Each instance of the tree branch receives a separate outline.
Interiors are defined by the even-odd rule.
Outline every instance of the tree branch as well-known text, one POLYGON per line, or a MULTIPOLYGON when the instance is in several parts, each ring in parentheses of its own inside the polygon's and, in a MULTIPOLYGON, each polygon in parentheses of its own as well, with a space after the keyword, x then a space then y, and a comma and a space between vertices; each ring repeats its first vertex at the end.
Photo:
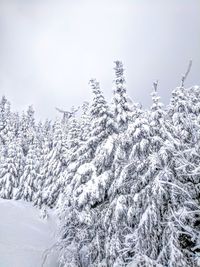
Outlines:
POLYGON ((182 75, 181 83, 181 87, 184 87, 185 81, 191 69, 192 65, 192 60, 190 59, 187 69, 185 73, 185 74, 182 75))

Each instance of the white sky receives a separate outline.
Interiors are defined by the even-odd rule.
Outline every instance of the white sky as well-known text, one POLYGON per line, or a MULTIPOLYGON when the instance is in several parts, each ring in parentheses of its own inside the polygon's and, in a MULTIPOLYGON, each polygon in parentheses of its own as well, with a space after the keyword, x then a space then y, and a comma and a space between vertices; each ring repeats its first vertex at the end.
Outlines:
POLYGON ((52 118, 56 115, 55 106, 68 109, 73 105, 79 105, 82 101, 90 99, 91 93, 88 84, 88 80, 93 77, 98 79, 106 97, 110 100, 112 93, 113 67, 113 61, 119 59, 123 61, 126 70, 127 90, 132 99, 147 106, 151 103, 150 95, 152 83, 155 79, 159 79, 159 90, 163 101, 167 104, 172 89, 180 84, 180 78, 187 66, 189 59, 193 58, 193 67, 187 81, 187 86, 200 84, 200 0, 77 0, 0 0, 0 95, 5 94, 12 103, 13 108, 20 111, 33 103, 38 118, 52 118))

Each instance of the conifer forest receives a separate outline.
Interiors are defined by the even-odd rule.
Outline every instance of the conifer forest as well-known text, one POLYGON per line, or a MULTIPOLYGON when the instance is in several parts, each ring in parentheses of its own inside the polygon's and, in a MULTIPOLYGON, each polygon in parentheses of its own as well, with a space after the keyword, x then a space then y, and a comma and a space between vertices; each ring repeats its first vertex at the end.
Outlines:
POLYGON ((171 93, 171 99, 167 105, 163 105, 159 96, 159 84, 156 80, 153 84, 151 96, 152 100, 151 108, 147 109, 131 100, 126 89, 125 73, 122 61, 114 61, 113 95, 110 101, 106 100, 96 79, 91 79, 88 87, 93 97, 91 102, 85 102, 79 107, 72 107, 70 111, 57 110, 58 119, 41 122, 35 119, 33 106, 21 113, 13 112, 8 98, 2 96, 0 103, 0 198, 4 199, 29 202, 41 212, 42 220, 47 220, 50 209, 54 211, 58 220, 56 241, 51 250, 56 250, 59 254, 59 267, 193 267, 200 266, 200 87, 196 85, 189 88, 185 87, 185 81, 190 70, 191 62, 179 85, 171 93))

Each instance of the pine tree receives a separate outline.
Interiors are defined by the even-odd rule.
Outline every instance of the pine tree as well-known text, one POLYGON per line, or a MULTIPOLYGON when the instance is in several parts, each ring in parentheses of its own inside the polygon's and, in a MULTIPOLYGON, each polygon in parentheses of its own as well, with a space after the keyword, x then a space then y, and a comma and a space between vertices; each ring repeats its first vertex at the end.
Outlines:
MULTIPOLYGON (((44 186, 46 177, 44 175, 43 170, 44 172, 44 167, 46 163, 46 161, 45 161, 50 151, 50 142, 48 134, 47 135, 45 130, 45 133, 43 137, 43 142, 42 140, 41 146, 38 152, 39 152, 38 156, 39 162, 38 170, 38 174, 36 182, 36 193, 34 199, 34 205, 40 208, 46 204, 44 201, 43 194, 44 186)), ((38 142, 40 142, 37 138, 38 142)), ((43 130, 44 132, 44 129, 43 130)))
POLYGON ((103 257, 102 253, 103 249, 102 239, 101 236, 104 235, 102 229, 99 224, 98 219, 100 216, 100 211, 104 209, 102 203, 106 197, 106 191, 108 190, 111 179, 112 179, 110 169, 112 162, 114 150, 113 142, 115 138, 114 134, 116 131, 114 120, 97 82, 93 78, 90 82, 94 96, 90 111, 91 117, 91 129, 89 137, 77 152, 77 156, 74 161, 72 161, 68 168, 70 171, 68 178, 69 184, 65 192, 66 198, 62 206, 63 214, 65 214, 64 224, 61 228, 67 242, 66 249, 65 259, 68 259, 68 249, 72 248, 86 239, 85 244, 81 245, 70 260, 69 267, 74 261, 83 266, 93 266, 94 262, 96 261, 100 262, 103 257), (73 238, 68 242, 67 241, 73 234, 73 238), (76 227, 74 228, 74 222, 76 222, 76 227), (83 227, 85 227, 85 231, 83 232, 83 227))
POLYGON ((72 117, 69 121, 68 131, 67 135, 67 139, 66 141, 68 149, 71 153, 73 153, 79 148, 81 136, 80 136, 81 131, 79 122, 76 117, 72 117))
POLYGON ((180 87, 174 91, 170 104, 169 108, 170 126, 168 130, 170 134, 170 138, 171 144, 174 148, 175 152, 174 155, 176 158, 175 162, 176 166, 177 174, 181 181, 186 185, 188 190, 194 199, 198 200, 199 198, 200 179, 199 172, 200 154, 199 143, 199 137, 200 127, 198 122, 199 112, 199 99, 198 88, 191 88, 187 89, 180 87))
MULTIPOLYGON (((110 206, 106 212, 104 222, 105 225, 104 230, 111 234, 106 234, 106 245, 109 249, 106 255, 108 266, 122 266, 132 259, 136 266, 159 266, 162 264, 158 260, 165 239, 165 228, 170 216, 182 208, 188 200, 185 194, 186 188, 177 177, 176 167, 176 159, 174 156, 175 147, 167 139, 171 136, 165 133, 167 128, 165 125, 166 115, 161 105, 157 96, 154 92, 153 97, 153 104, 149 118, 149 122, 142 117, 147 117, 145 113, 139 115, 139 116, 127 131, 127 137, 123 138, 126 144, 129 136, 132 144, 131 149, 124 149, 125 156, 121 153, 123 161, 120 163, 124 164, 124 160, 128 158, 128 164, 122 167, 122 170, 114 191, 112 201, 110 206)), ((179 249, 180 261, 182 253, 184 262, 188 262, 187 253, 183 253, 181 247, 181 243, 179 239, 180 235, 176 235, 176 240, 174 241, 179 249)), ((170 264, 173 260, 170 256, 167 260, 166 265, 170 264)), ((189 223, 186 221, 186 229, 189 223)), ((189 196, 189 201, 193 202, 189 196)))
POLYGON ((18 141, 10 136, 10 140, 8 144, 7 146, 6 144, 6 151, 0 162, 0 197, 10 199, 14 198, 16 192, 19 186, 19 182, 21 174, 22 174, 23 160, 23 154, 20 146, 18 141))
POLYGON ((0 103, 0 143, 1 145, 5 145, 6 144, 8 140, 7 141, 8 133, 8 128, 11 128, 11 106, 9 101, 3 96, 0 103))
POLYGON ((94 204, 97 194, 92 191, 97 189, 94 187, 96 186, 100 189, 101 185, 98 184, 98 181, 103 181, 103 179, 110 179, 107 173, 102 179, 94 177, 101 175, 111 165, 110 159, 111 161, 113 157, 113 138, 113 134, 116 130, 114 122, 112 115, 109 110, 106 102, 100 90, 99 85, 94 79, 90 81, 94 96, 93 102, 91 106, 91 130, 90 135, 87 141, 77 152, 80 153, 77 157, 76 169, 72 172, 74 178, 69 186, 71 186, 75 202, 77 202, 77 205, 81 207, 82 205, 89 204, 89 198, 91 201, 90 205, 94 204))
POLYGON ((65 155, 66 151, 65 142, 60 122, 56 121, 54 125, 54 129, 53 136, 52 146, 48 153, 46 155, 44 161, 44 165, 41 171, 41 176, 42 174, 44 183, 43 185, 43 203, 51 207, 55 205, 57 199, 60 193, 61 187, 60 175, 63 170, 65 163, 65 155))
POLYGON ((128 122, 131 121, 132 113, 132 112, 128 98, 126 92, 123 63, 120 61, 115 61, 115 69, 114 67, 115 73, 114 87, 113 106, 113 111, 118 127, 119 131, 123 131, 127 129, 128 125, 128 122))
POLYGON ((29 145, 31 145, 35 131, 35 126, 34 111, 32 107, 30 106, 27 111, 28 112, 22 114, 20 124, 19 131, 19 135, 21 139, 21 145, 23 149, 24 155, 26 156, 28 152, 29 148, 29 145))
POLYGON ((90 109, 89 102, 87 102, 85 101, 82 106, 82 112, 80 120, 80 129, 81 133, 80 137, 82 142, 86 141, 88 139, 90 130, 90 109))
POLYGON ((39 173, 39 161, 37 151, 37 146, 36 148, 34 141, 33 143, 29 145, 29 149, 25 159, 25 164, 23 173, 20 179, 20 184, 19 189, 16 195, 16 199, 21 199, 31 202, 29 201, 34 201, 35 195, 37 191, 37 184, 39 173))

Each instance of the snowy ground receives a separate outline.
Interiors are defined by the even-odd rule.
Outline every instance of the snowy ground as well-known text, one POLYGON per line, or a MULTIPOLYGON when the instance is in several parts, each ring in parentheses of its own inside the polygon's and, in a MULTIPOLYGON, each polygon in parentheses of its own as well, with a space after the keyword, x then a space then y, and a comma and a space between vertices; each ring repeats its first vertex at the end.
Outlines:
POLYGON ((55 233, 56 225, 55 218, 51 214, 47 220, 40 219, 40 212, 29 203, 19 201, 9 200, 4 200, 0 199, 0 267, 56 267, 58 266, 56 253, 48 255, 44 264, 43 263, 47 250, 52 247, 55 242, 55 233))

